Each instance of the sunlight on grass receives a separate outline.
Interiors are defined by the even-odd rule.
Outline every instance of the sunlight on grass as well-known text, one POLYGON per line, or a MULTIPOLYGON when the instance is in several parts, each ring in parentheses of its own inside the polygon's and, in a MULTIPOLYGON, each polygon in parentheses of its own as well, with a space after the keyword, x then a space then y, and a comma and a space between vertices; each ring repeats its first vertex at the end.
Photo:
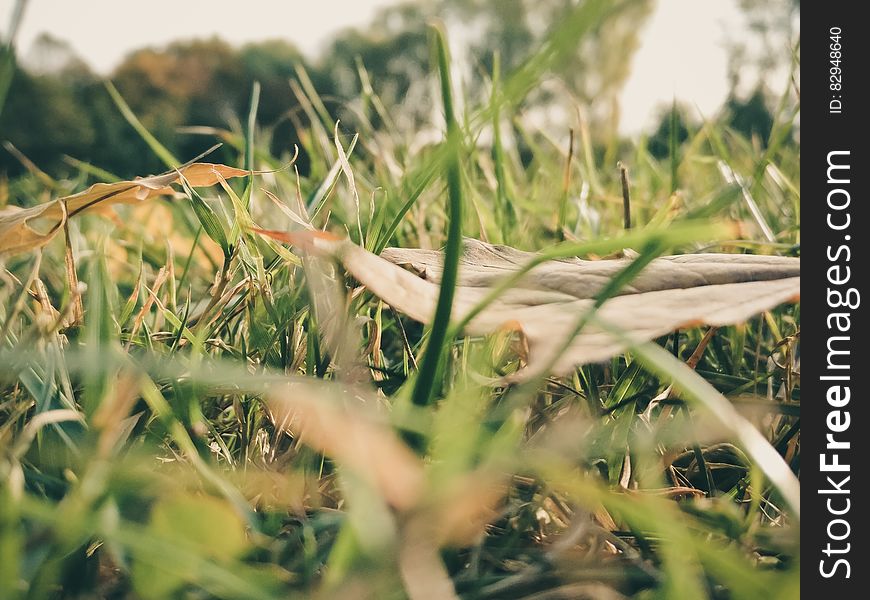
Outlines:
MULTIPOLYGON (((714 119, 678 140, 677 105, 671 110, 665 157, 653 155, 646 140, 608 139, 578 116, 561 134, 539 126, 522 102, 575 47, 575 41, 638 3, 585 1, 512 73, 495 56, 483 99, 460 95, 442 28, 432 26, 433 63, 426 66, 440 109, 431 124, 441 136, 423 143, 397 125, 361 62, 355 74, 364 84, 353 121, 342 120, 301 67, 291 85, 305 123, 292 164, 269 151, 270 131, 256 124, 263 100, 259 83, 251 89, 244 124, 231 129, 199 128, 195 132, 222 143, 218 164, 182 164, 142 122, 111 82, 106 96, 170 172, 145 179, 116 180, 99 166, 70 158, 76 177, 46 180, 33 170, 7 184, 24 207, 0 210, 0 598, 40 598, 58 593, 151 598, 522 598, 527 597, 674 598, 792 598, 799 579, 799 304, 780 304, 743 323, 715 328, 691 325, 648 342, 632 337, 621 322, 601 323, 601 312, 665 253, 799 254, 799 145, 791 137, 800 105, 791 88, 785 93, 770 140, 747 139, 714 119), (540 359, 518 327, 468 328, 511 295, 536 267, 573 258, 623 260, 611 279, 588 296, 589 308, 546 346, 555 353, 540 359), (437 270, 410 261, 402 267, 432 283, 432 318, 425 327, 342 262, 347 246, 375 259, 388 247, 444 250, 437 270), (462 278, 463 236, 538 253, 471 295, 462 278), (618 354, 599 362, 558 362, 589 327, 600 327, 621 341, 618 354)), ((11 48, 0 48, 0 107, 6 90, 11 48)))

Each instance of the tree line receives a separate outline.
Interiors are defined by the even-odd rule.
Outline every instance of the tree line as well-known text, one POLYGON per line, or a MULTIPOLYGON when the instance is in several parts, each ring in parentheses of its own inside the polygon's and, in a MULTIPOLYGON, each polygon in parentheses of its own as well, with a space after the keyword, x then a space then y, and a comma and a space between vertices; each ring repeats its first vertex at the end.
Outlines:
MULTIPOLYGON (((129 53, 108 77, 147 129, 178 157, 193 157, 214 142, 189 127, 240 129, 255 80, 260 86, 257 124, 269 134, 269 151, 277 157, 292 152, 298 141, 298 129, 307 126, 306 113, 293 88, 310 84, 330 111, 352 128, 360 100, 372 89, 388 109, 392 120, 408 131, 432 121, 429 44, 425 24, 436 15, 465 38, 464 59, 469 66, 467 95, 485 95, 494 68, 507 72, 519 67, 547 34, 541 23, 556 23, 575 4, 567 0, 443 0, 431 3, 407 2, 382 10, 368 28, 340 31, 317 61, 305 56, 288 40, 271 40, 235 47, 217 38, 177 42, 162 48, 146 48, 129 53)), ((72 168, 70 158, 90 163, 122 178, 162 170, 163 165, 121 115, 101 78, 59 41, 44 36, 31 52, 32 60, 15 63, 0 120, 0 140, 7 141, 42 170, 58 175, 72 168)), ((638 44, 638 30, 654 4, 651 0, 634 0, 620 18, 576 41, 577 51, 552 68, 574 100, 606 108, 628 75, 632 51, 638 44)), ((730 98, 731 123, 739 129, 764 138, 773 121, 762 86, 746 99, 730 98)), ((16 153, 0 149, 0 172, 12 178, 26 170, 16 153)), ((651 149, 665 151, 671 120, 665 114, 660 127, 651 132, 651 149)), ((553 91, 536 90, 525 101, 531 106, 553 102, 553 91)), ((689 118, 680 116, 681 135, 687 135, 689 118)))

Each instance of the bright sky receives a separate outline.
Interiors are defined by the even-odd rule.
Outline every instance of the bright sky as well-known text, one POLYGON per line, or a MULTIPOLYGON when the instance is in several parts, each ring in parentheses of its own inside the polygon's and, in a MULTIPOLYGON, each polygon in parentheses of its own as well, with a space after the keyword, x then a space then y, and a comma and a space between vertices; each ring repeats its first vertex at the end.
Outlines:
MULTIPOLYGON (((17 41, 24 56, 38 35, 44 31, 68 41, 79 55, 98 72, 107 73, 131 50, 148 45, 161 45, 178 39, 216 35, 235 44, 274 38, 287 38, 310 56, 316 55, 333 33, 348 26, 365 26, 379 8, 391 4, 397 0, 173 0, 30 0, 17 41)), ((622 94, 622 132, 635 132, 650 124, 662 104, 669 104, 674 96, 698 107, 705 114, 714 114, 727 93, 727 61, 724 43, 727 30, 741 30, 741 17, 734 0, 660 0, 657 9, 642 32, 642 45, 634 57, 632 75, 622 94)), ((14 0, 0 0, 0 27, 6 27, 14 0)))
POLYGON ((725 44, 727 30, 733 35, 742 28, 742 17, 735 0, 659 0, 656 10, 647 22, 641 37, 641 45, 634 55, 630 77, 621 94, 622 111, 620 129, 625 132, 635 132, 655 122, 661 104, 671 104, 674 97, 697 107, 707 116, 712 116, 725 100, 729 85, 727 75, 728 60, 725 44))

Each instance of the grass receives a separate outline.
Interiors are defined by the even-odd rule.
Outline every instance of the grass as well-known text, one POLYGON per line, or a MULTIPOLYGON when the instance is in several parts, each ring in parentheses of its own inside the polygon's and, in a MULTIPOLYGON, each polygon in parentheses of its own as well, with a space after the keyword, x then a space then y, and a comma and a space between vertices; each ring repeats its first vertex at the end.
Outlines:
MULTIPOLYGON (((559 256, 602 256, 645 241, 634 271, 662 250, 785 253, 799 248, 799 148, 781 133, 792 129, 798 101, 786 92, 771 140, 744 139, 717 120, 705 121, 682 145, 671 135, 669 158, 656 160, 642 140, 599 140, 581 123, 576 158, 567 149, 573 133, 538 130, 524 118, 522 99, 577 35, 609 17, 603 3, 589 2, 556 31, 548 44, 513 74, 493 73, 493 92, 480 107, 466 97, 463 112, 452 109, 448 52, 439 33, 433 78, 440 78, 446 118, 446 140, 416 149, 415 132, 400 131, 375 113, 388 110, 370 88, 351 128, 336 122, 304 75, 296 88, 312 122, 299 141, 312 163, 303 177, 259 144, 269 133, 255 130, 258 90, 253 89, 247 127, 211 133, 238 151, 238 164, 273 171, 211 189, 184 189, 185 197, 117 208, 117 217, 80 216, 44 251, 4 258, 0 296, 0 597, 445 598, 798 598, 799 518, 781 474, 772 469, 777 453, 799 471, 799 307, 784 306, 738 327, 686 330, 559 379, 544 376, 519 387, 502 383, 521 361, 510 333, 468 339, 446 313, 428 330, 386 307, 327 262, 302 259, 246 227, 328 229, 376 251, 386 246, 448 247, 447 264, 456 259, 460 234, 559 256), (686 223, 746 221, 745 236, 709 247, 686 223), (614 157, 630 168, 631 232, 625 232, 623 173, 595 148, 616 147, 614 157), (749 416, 758 428, 748 433, 730 427, 733 410, 749 416), (685 364, 702 343, 707 345, 693 369, 685 364)), ((112 176, 81 163, 70 177, 45 181, 42 173, 9 182, 9 197, 23 206, 112 176)), ((120 109, 169 167, 179 164, 108 86, 120 109)), ((441 307, 450 307, 450 284, 442 288, 441 307)))
POLYGON ((450 74, 450 62, 445 34, 439 28, 433 28, 434 42, 437 54, 442 97, 447 128, 446 147, 449 157, 446 163, 446 173, 448 200, 446 245, 444 251, 443 280, 425 354, 415 382, 412 397, 415 404, 423 406, 429 405, 436 391, 436 383, 442 356, 453 340, 447 337, 455 289, 457 283, 459 262, 462 251, 462 223, 463 207, 460 156, 461 150, 459 126, 454 112, 452 85, 450 74))

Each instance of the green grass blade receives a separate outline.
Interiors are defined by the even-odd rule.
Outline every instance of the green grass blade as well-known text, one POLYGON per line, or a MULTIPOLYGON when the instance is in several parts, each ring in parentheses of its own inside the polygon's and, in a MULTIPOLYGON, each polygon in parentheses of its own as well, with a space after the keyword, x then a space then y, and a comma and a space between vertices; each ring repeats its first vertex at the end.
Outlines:
POLYGON ((618 336, 630 347, 647 368, 664 379, 671 379, 685 397, 704 409, 708 416, 713 419, 723 432, 727 432, 740 442, 747 453, 756 463, 780 493, 796 517, 800 518, 800 484, 788 465, 759 431, 737 411, 732 404, 696 372, 664 349, 652 343, 637 344, 612 325, 598 320, 597 324, 618 336))
POLYGON ((680 163, 679 152, 679 116, 676 98, 674 98, 670 112, 669 129, 669 154, 670 176, 670 193, 674 194, 679 187, 678 171, 680 163))
POLYGON ((442 278, 437 305, 429 340, 412 393, 412 400, 415 405, 424 406, 431 403, 436 389, 436 379, 445 350, 444 345, 449 342, 447 338, 458 271, 458 264, 462 248, 462 190, 460 164, 461 141, 459 128, 454 111, 448 49, 445 34, 440 28, 432 27, 438 63, 447 129, 448 154, 446 168, 448 195, 448 229, 442 278))

